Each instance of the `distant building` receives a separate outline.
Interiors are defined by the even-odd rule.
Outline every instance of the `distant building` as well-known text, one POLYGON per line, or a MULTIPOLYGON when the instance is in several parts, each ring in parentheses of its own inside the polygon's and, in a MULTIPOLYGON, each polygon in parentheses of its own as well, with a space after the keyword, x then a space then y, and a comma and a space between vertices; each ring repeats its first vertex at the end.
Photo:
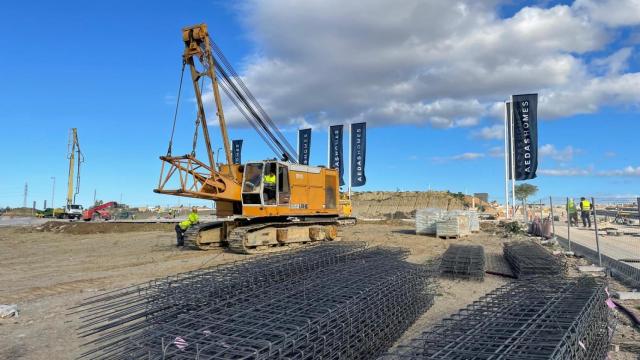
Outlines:
POLYGON ((489 195, 488 193, 474 193, 474 197, 479 199, 484 202, 488 203, 489 195))

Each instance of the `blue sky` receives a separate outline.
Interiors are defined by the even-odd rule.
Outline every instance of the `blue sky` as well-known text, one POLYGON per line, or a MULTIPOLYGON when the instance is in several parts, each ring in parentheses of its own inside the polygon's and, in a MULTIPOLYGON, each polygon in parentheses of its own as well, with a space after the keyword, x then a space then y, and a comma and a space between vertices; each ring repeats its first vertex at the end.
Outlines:
MULTIPOLYGON (((368 121, 367 185, 358 190, 443 190, 490 193, 492 199, 503 200, 503 172, 500 103, 512 93, 540 92, 539 137, 542 156, 537 180, 541 195, 640 195, 640 162, 638 155, 640 73, 640 20, 630 0, 616 3, 621 11, 606 9, 608 2, 503 2, 395 1, 358 1, 337 5, 327 1, 292 2, 281 0, 233 2, 158 1, 151 4, 134 1, 92 2, 10 2, 0 12, 0 47, 5 50, 0 58, 0 124, 6 157, 0 177, 0 206, 21 206, 25 181, 29 184, 28 202, 51 200, 51 176, 56 176, 56 206, 64 204, 68 128, 77 127, 85 158, 79 202, 88 206, 96 189, 98 200, 120 200, 134 205, 189 204, 192 200, 154 194, 161 164, 157 157, 166 151, 178 82, 182 48, 180 29, 185 25, 207 22, 211 34, 293 144, 298 126, 314 126, 311 164, 326 164, 326 128, 328 124, 368 121)), ((261 159, 273 156, 227 104, 231 137, 245 139, 243 159, 261 159)), ((174 153, 189 153, 194 119, 192 93, 188 90, 183 96, 174 153)), ((220 145, 217 126, 211 127, 215 149, 220 145)))

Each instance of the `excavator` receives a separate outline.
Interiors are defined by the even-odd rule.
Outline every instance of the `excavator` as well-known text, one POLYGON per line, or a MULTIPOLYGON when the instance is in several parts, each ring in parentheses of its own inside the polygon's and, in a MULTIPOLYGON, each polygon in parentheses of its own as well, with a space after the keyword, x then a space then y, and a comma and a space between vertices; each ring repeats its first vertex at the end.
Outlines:
POLYGON ((336 169, 298 164, 295 151, 231 65, 215 42, 210 37, 206 24, 199 24, 181 29, 184 48, 181 74, 171 136, 166 155, 160 156, 162 164, 158 185, 154 192, 164 194, 215 201, 216 207, 216 218, 221 220, 193 225, 185 232, 185 246, 202 250, 227 248, 234 252, 247 254, 277 251, 319 241, 339 240, 338 226, 355 224, 355 219, 351 217, 351 204, 346 195, 340 192, 339 175, 336 169), (235 164, 232 157, 220 89, 278 157, 271 159, 235 164), (197 109, 192 152, 185 155, 172 155, 172 149, 185 70, 190 73, 197 109), (205 88, 211 90, 215 109, 222 142, 226 163, 217 163, 210 138, 205 101, 211 97, 202 95, 205 88), (196 152, 199 129, 202 133, 206 158, 198 159, 196 152))

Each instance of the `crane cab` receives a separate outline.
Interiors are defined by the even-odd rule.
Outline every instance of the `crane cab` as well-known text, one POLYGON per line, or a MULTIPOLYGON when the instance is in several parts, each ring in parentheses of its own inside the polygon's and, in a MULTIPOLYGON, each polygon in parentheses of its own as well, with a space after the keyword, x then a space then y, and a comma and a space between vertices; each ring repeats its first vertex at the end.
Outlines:
POLYGON ((333 169, 295 164, 274 160, 268 161, 249 162, 244 166, 242 186, 242 215, 248 217, 283 216, 338 215, 339 191, 339 183, 337 171, 333 169))

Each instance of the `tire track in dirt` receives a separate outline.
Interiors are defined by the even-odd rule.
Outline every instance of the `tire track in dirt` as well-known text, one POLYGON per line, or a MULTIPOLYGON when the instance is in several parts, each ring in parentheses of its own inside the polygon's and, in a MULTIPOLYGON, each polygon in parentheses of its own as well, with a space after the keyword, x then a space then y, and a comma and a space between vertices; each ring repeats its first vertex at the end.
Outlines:
POLYGON ((83 292, 91 289, 95 290, 113 283, 113 276, 106 276, 103 277, 79 280, 54 284, 50 286, 43 286, 33 287, 17 291, 7 296, 2 296, 3 302, 12 303, 20 302, 20 303, 49 296, 57 295, 75 292, 83 292))

